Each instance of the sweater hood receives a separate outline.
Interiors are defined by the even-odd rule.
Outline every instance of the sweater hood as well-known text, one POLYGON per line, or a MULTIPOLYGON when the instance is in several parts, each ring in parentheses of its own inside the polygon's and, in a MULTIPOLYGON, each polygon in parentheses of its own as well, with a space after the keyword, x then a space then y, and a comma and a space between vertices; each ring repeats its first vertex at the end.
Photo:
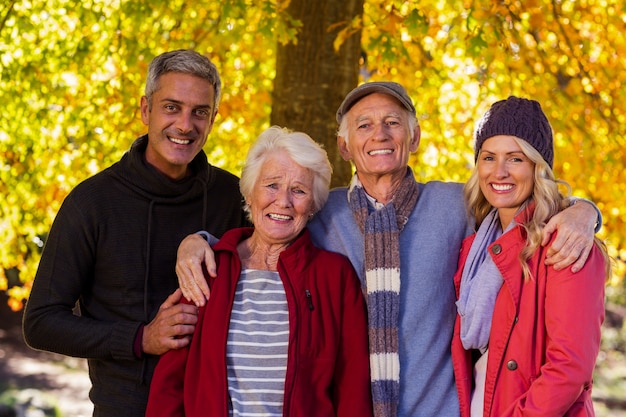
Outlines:
POLYGON ((206 154, 201 150, 189 165, 193 175, 180 180, 173 180, 162 174, 145 160, 145 155, 148 143, 148 135, 146 134, 136 139, 129 150, 123 155, 119 162, 108 170, 111 175, 119 180, 121 184, 138 194, 155 203, 174 204, 182 203, 195 198, 207 190, 210 184, 215 180, 207 160, 206 154))

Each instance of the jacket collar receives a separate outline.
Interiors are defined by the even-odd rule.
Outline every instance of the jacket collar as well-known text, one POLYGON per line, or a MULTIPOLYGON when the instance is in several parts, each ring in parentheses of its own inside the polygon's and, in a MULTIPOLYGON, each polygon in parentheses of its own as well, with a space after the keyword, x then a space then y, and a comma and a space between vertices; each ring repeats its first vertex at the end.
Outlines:
MULTIPOLYGON (((308 229, 306 227, 292 243, 284 251, 280 253, 278 265, 279 272, 284 273, 284 264, 290 265, 288 269, 300 275, 308 265, 312 257, 318 250, 312 243, 308 229)), ((242 241, 248 238, 252 235, 254 228, 250 227, 232 229, 225 233, 219 241, 213 248, 215 252, 222 251, 230 252, 238 258, 237 245, 242 241)))

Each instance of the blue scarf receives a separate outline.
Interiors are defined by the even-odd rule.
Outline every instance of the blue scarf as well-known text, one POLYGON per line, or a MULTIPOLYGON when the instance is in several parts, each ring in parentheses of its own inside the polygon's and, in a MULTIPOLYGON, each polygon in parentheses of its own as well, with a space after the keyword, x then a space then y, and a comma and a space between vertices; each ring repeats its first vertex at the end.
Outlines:
MULTIPOLYGON (((462 274, 459 295, 459 299, 456 303, 461 320, 461 340, 465 349, 477 349, 484 353, 488 346, 493 313, 496 299, 503 282, 502 276, 488 253, 488 246, 500 237, 502 233, 497 209, 493 209, 482 222, 477 232, 469 252, 462 274)), ((513 227, 516 222, 512 221, 508 226, 507 231, 513 227)))

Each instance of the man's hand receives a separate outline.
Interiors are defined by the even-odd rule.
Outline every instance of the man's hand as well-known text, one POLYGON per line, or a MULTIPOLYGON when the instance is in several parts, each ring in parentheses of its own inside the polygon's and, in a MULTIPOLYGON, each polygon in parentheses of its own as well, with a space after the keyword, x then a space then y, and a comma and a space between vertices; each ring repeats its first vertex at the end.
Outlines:
POLYGON ((594 207, 590 204, 584 201, 580 201, 552 217, 543 230, 543 238, 542 245, 546 245, 549 241, 552 233, 558 230, 558 235, 548 250, 548 255, 546 259, 546 265, 553 265, 554 269, 560 270, 572 265, 571 270, 574 273, 579 271, 584 265, 589 255, 594 243, 594 230, 597 219, 597 213, 594 207))
POLYGON ((168 297, 160 307, 156 317, 144 327, 142 342, 142 346, 143 352, 147 354, 160 355, 172 349, 177 349, 188 345, 197 321, 197 307, 189 304, 179 304, 182 294, 181 290, 178 289, 168 297))
POLYGON ((198 307, 204 306, 210 294, 210 291, 205 274, 211 277, 216 277, 216 267, 214 254, 209 244, 199 235, 193 234, 186 237, 180 244, 177 252, 176 273, 178 277, 180 287, 184 296, 198 307))

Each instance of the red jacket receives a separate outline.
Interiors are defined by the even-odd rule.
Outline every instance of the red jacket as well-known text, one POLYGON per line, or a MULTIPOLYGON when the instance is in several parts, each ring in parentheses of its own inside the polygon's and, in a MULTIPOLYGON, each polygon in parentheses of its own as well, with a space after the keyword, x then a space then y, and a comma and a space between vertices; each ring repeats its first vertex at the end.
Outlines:
MULTIPOLYGON (((583 269, 574 275, 569 268, 559 271, 544 264, 548 246, 539 248, 529 262, 533 278, 529 282, 524 281, 518 255, 525 243, 526 233, 520 225, 489 245, 489 252, 505 281, 496 299, 489 342, 489 352, 485 387, 484 416, 502 417, 509 416, 594 416, 591 398, 592 375, 600 345, 601 327, 604 317, 605 261, 599 249, 595 246, 583 269)), ((462 417, 469 417, 473 378, 472 353, 463 348, 460 337, 460 319, 457 315, 452 345, 452 355, 462 417)), ((461 251, 459 268, 454 279, 458 299, 462 271, 475 234, 464 241, 461 251)))
MULTIPOLYGON (((316 248, 310 241, 309 233, 306 229, 279 257, 278 270, 284 285, 289 309, 289 345, 284 398, 283 415, 292 417, 311 416, 372 416, 366 309, 358 278, 350 262, 341 255, 316 248)), ((188 348, 169 351, 160 358, 152 381, 146 416, 188 416, 228 416, 227 400, 226 343, 234 293, 241 270, 241 264, 237 252, 237 244, 251 235, 253 229, 245 228, 228 231, 214 248, 218 265, 218 278, 211 280, 211 296, 205 307, 200 308, 195 332, 188 348)))

